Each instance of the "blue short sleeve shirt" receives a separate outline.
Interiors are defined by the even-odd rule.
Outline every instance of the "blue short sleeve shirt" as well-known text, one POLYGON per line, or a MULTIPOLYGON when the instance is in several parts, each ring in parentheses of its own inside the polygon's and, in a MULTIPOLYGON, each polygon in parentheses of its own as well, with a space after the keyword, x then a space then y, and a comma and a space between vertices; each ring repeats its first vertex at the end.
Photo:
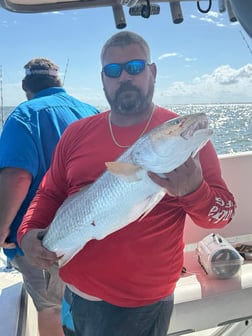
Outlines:
MULTIPOLYGON (((84 117, 87 117, 98 113, 98 110, 92 106, 82 102, 66 93, 64 89, 60 87, 53 87, 41 91, 31 99, 21 104, 10 114, 5 123, 0 138, 0 169, 8 167, 20 168, 29 172, 32 176, 32 182, 29 191, 12 224, 8 241, 17 243, 16 238, 17 230, 28 207, 45 173, 49 168, 53 153, 60 138, 66 127, 73 122, 84 117)), ((17 249, 5 250, 5 254, 12 259, 16 252, 23 253, 18 246, 17 249)))

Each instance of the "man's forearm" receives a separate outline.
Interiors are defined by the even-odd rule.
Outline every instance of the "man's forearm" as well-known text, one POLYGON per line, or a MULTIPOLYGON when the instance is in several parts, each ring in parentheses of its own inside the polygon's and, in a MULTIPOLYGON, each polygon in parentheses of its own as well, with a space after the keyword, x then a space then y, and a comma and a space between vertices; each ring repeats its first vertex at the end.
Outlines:
POLYGON ((20 207, 26 196, 30 186, 31 182, 31 175, 27 172, 23 170, 14 168, 5 168, 0 171, 0 246, 5 241, 9 233, 9 229, 12 223, 15 218, 20 207))

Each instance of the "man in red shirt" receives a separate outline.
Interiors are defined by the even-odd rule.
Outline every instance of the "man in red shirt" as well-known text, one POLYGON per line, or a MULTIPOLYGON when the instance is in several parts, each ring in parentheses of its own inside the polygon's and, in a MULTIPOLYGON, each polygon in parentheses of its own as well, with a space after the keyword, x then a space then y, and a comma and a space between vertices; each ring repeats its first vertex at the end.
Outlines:
MULTIPOLYGON (((151 179, 167 190, 167 194, 152 211, 140 221, 136 221, 101 240, 92 240, 66 264, 60 268, 60 276, 67 285, 67 291, 71 298, 71 308, 75 329, 77 336, 164 336, 167 332, 173 305, 173 293, 183 265, 183 233, 186 214, 190 216, 197 225, 207 228, 221 228, 230 222, 235 208, 234 199, 222 178, 219 162, 213 145, 209 141, 196 157, 188 159, 185 164, 161 178, 150 172, 151 179), (218 209, 219 216, 214 216, 212 209, 218 209)), ((82 187, 95 181, 105 170, 104 162, 113 161, 140 137, 143 133, 167 120, 177 117, 175 113, 155 105, 152 101, 156 76, 156 65, 150 61, 150 50, 145 40, 135 33, 124 31, 111 37, 105 44, 101 53, 102 69, 102 80, 106 97, 112 110, 77 122, 67 129, 57 147, 51 167, 45 177, 20 227, 18 238, 25 253, 33 263, 42 268, 47 268, 57 260, 55 253, 45 250, 36 235, 50 224, 57 210, 64 200, 82 187)))

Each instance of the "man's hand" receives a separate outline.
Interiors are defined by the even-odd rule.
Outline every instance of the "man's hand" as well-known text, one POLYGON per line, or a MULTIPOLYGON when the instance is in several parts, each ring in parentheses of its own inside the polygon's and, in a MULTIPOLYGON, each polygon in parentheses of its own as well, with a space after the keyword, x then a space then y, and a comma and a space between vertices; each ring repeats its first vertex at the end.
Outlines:
POLYGON ((12 249, 16 247, 16 244, 13 242, 14 243, 10 243, 6 242, 6 240, 9 234, 9 228, 5 229, 7 228, 0 227, 0 249, 1 247, 7 249, 12 249))
POLYGON ((176 169, 169 173, 164 174, 165 177, 159 177, 156 173, 148 172, 149 177, 156 183, 167 190, 167 193, 172 196, 184 196, 193 192, 202 184, 203 178, 201 166, 199 158, 199 153, 194 158, 190 157, 186 162, 176 169))
POLYGON ((32 264, 37 267, 42 269, 46 269, 53 265, 58 259, 56 253, 50 251, 43 247, 41 238, 42 238, 46 230, 38 229, 33 229, 24 235, 24 236, 21 241, 21 247, 25 255, 31 264, 32 264))

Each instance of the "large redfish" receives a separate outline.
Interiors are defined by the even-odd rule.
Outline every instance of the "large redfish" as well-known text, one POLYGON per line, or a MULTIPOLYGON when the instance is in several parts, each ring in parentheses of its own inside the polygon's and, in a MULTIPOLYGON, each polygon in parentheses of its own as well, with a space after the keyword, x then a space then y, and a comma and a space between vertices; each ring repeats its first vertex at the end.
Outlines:
POLYGON ((151 171, 161 175, 170 172, 184 163, 189 157, 194 155, 206 144, 212 132, 208 127, 208 120, 205 114, 199 113, 175 118, 154 128, 140 138, 114 162, 106 162, 107 170, 88 188, 79 191, 65 200, 58 210, 43 240, 43 244, 47 249, 56 252, 57 256, 62 256, 59 261, 60 266, 66 263, 85 246, 87 242, 93 239, 99 240, 148 214, 164 196, 166 191, 150 179, 147 172, 151 171))

